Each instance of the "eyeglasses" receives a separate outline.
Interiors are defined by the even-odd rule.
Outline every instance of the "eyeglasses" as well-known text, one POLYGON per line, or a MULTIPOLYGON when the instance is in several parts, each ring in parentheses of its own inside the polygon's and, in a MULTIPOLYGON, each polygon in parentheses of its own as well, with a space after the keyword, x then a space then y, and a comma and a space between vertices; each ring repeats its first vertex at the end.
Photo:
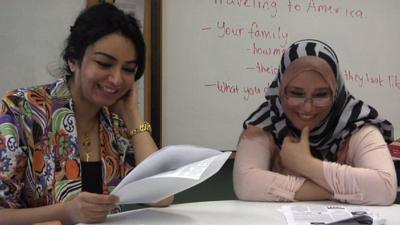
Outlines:
POLYGON ((287 100, 287 103, 292 106, 299 106, 305 104, 309 100, 311 104, 316 107, 326 107, 330 105, 331 104, 331 100, 332 94, 330 90, 327 90, 321 91, 315 94, 311 97, 306 97, 304 92, 298 91, 297 89, 291 90, 293 89, 285 89, 285 96, 287 100))

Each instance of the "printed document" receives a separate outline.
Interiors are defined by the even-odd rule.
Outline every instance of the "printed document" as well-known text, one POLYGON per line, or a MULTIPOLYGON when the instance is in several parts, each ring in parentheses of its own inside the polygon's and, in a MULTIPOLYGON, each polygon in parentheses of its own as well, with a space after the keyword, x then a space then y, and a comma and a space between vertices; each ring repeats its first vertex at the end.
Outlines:
POLYGON ((129 173, 111 193, 120 198, 120 204, 143 203, 155 203, 167 197, 185 190, 202 182, 218 172, 229 157, 232 152, 222 152, 218 150, 190 145, 171 145, 163 148, 151 155, 143 161, 129 173))
POLYGON ((359 223, 346 223, 342 220, 352 219, 357 220, 364 220, 359 224, 368 224, 381 225, 385 224, 385 219, 378 216, 378 214, 369 211, 368 209, 361 206, 329 205, 324 206, 322 205, 299 205, 290 205, 282 206, 279 211, 284 214, 286 220, 288 225, 316 225, 343 224, 357 224, 359 223), (365 218, 370 219, 367 222, 365 218))

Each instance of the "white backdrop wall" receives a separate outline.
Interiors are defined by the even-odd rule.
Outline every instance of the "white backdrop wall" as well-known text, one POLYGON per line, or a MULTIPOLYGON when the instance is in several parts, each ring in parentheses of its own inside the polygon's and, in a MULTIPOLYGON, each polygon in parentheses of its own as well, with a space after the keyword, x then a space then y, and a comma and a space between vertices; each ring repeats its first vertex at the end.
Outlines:
POLYGON ((80 11, 87 5, 85 0, 23 0, 2 0, 0 4, 0 91, 1 97, 7 91, 12 89, 46 83, 55 79, 49 74, 49 70, 52 72, 57 69, 59 62, 61 52, 64 46, 64 41, 69 33, 69 28, 73 23, 80 11))

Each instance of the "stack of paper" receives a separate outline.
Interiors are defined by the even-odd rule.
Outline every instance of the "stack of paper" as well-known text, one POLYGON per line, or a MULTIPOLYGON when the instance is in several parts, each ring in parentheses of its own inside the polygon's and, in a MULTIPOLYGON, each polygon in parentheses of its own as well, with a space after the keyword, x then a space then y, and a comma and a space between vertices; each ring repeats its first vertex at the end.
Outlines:
POLYGON ((400 142, 394 142, 388 145, 388 146, 393 159, 396 160, 400 160, 400 142))
POLYGON ((388 145, 389 149, 393 159, 397 176, 397 191, 400 192, 400 139, 397 140, 388 145))

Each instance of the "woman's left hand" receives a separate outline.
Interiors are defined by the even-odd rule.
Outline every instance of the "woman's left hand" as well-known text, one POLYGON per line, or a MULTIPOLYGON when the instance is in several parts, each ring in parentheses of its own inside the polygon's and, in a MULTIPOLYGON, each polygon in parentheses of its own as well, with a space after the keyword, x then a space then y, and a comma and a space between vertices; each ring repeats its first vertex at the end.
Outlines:
POLYGON ((303 127, 301 135, 300 140, 291 136, 286 136, 283 141, 282 148, 280 152, 280 155, 283 166, 287 169, 294 172, 304 175, 302 172, 302 169, 307 166, 308 161, 313 158, 310 151, 309 142, 309 127, 303 127))
POLYGON ((110 108, 110 110, 120 116, 121 118, 126 119, 126 117, 131 117, 133 113, 136 113, 140 111, 139 108, 139 100, 138 87, 136 83, 134 83, 133 87, 123 96, 114 103, 110 108))

